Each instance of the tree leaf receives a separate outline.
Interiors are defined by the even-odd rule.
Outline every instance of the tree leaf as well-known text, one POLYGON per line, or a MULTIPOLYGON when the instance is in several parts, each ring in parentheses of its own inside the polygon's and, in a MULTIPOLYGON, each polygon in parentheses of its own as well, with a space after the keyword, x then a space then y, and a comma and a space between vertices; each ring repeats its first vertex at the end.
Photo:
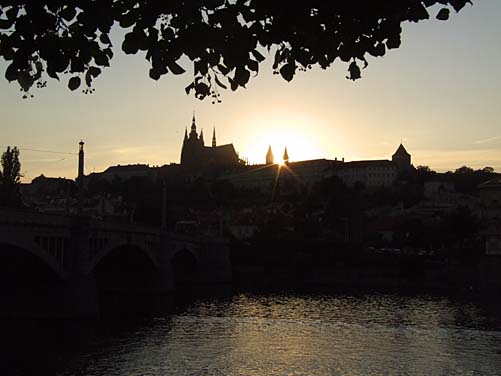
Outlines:
POLYGON ((109 61, 107 55, 103 52, 98 52, 94 57, 95 63, 100 66, 110 67, 109 66, 109 61))
POLYGON ((94 78, 100 75, 101 73, 101 69, 97 67, 90 67, 88 71, 90 75, 94 78))
POLYGON ((399 36, 395 36, 387 39, 386 45, 388 49, 392 49, 399 48, 401 44, 401 40, 399 36))
POLYGON ((79 87, 81 83, 81 79, 77 76, 70 78, 69 82, 68 83, 68 88, 73 91, 74 91, 79 88, 79 87))
POLYGON ((57 73, 53 70, 49 68, 47 70, 47 74, 50 75, 48 76, 59 81, 59 77, 57 73))
POLYGON ((101 33, 100 37, 100 41, 104 44, 110 45, 111 43, 111 41, 108 35, 109 34, 103 33, 101 33))
POLYGON ((436 17, 438 20, 445 21, 449 19, 449 16, 450 12, 448 8, 442 8, 438 13, 436 17))
POLYGON ((247 67, 251 70, 255 72, 258 72, 259 66, 258 62, 253 60, 248 60, 247 63, 247 67))
POLYGON ((16 64, 15 63, 11 63, 7 68, 5 72, 5 78, 10 82, 17 80, 18 74, 18 69, 16 64))
POLYGON ((265 57, 258 51, 254 49, 252 52, 251 50, 251 52, 255 59, 259 62, 261 62, 265 60, 265 57))
POLYGON ((149 77, 155 80, 159 80, 161 76, 161 75, 158 69, 151 68, 149 71, 149 77))
POLYGON ((13 20, 0 19, 0 29, 8 30, 9 29, 13 26, 14 22, 13 20))
POLYGON ((215 80, 217 85, 224 89, 227 89, 227 86, 222 83, 219 79, 217 75, 214 75, 215 80))
POLYGON ((348 75, 347 78, 354 81, 360 78, 361 78, 361 72, 360 68, 356 62, 355 61, 351 63, 348 69, 349 73, 349 77, 348 75))
POLYGON ((280 70, 280 73, 283 78, 287 81, 290 82, 293 78, 295 73, 296 67, 296 66, 290 63, 286 63, 280 70))
POLYGON ((132 33, 129 33, 125 35, 124 40, 122 44, 122 49, 124 53, 129 54, 135 54, 138 52, 139 48, 137 44, 137 40, 132 37, 132 33))
POLYGON ((185 90, 186 94, 189 94, 191 90, 195 88, 195 84, 192 82, 191 84, 186 87, 185 86, 185 90))
POLYGON ((176 75, 182 74, 185 73, 185 69, 183 68, 174 61, 170 61, 172 62, 167 63, 167 66, 172 73, 176 75))
POLYGON ((250 77, 250 71, 249 71, 243 67, 237 67, 235 72, 234 81, 240 86, 244 87, 247 83, 250 77))
POLYGON ((11 20, 15 20, 17 17, 19 10, 19 5, 13 5, 12 8, 11 8, 5 12, 8 19, 11 20))
POLYGON ((238 83, 234 80, 230 78, 229 77, 230 86, 232 91, 236 91, 238 87, 238 83))
POLYGON ((89 87, 93 84, 92 83, 93 78, 91 73, 90 70, 88 70, 85 75, 85 81, 87 86, 89 87))
POLYGON ((69 22, 70 21, 76 16, 76 9, 70 6, 65 6, 65 8, 60 12, 60 16, 65 20, 69 22))

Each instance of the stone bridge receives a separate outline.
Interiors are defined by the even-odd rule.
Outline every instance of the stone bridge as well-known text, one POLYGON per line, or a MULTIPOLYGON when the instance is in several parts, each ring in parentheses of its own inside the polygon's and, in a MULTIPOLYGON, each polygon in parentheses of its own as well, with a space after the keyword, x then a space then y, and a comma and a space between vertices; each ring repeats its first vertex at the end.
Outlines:
POLYGON ((53 316, 55 310, 63 316, 84 316, 97 314, 104 304, 123 305, 123 296, 136 296, 134 302, 127 305, 152 309, 152 296, 158 302, 162 297, 169 296, 174 290, 192 286, 205 286, 215 284, 225 284, 231 282, 231 270, 228 245, 224 240, 169 232, 160 229, 129 224, 112 223, 83 217, 54 215, 23 211, 0 210, 0 297, 6 305, 14 307, 9 314, 18 316, 29 310, 32 314, 42 309, 41 316, 53 316), (112 296, 111 300, 102 297, 112 296))

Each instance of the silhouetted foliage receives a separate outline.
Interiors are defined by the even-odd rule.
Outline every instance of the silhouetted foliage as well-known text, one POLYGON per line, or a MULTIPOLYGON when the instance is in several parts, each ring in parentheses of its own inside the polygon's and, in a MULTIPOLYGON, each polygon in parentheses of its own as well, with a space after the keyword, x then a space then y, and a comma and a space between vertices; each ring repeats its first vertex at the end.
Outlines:
POLYGON ((416 167, 415 172, 415 178, 416 182, 421 183, 425 183, 423 182, 429 181, 436 177, 437 173, 429 168, 429 166, 423 166, 421 165, 416 167))
POLYGON ((21 166, 19 159, 19 149, 16 147, 10 148, 10 145, 1 157, 1 161, 2 171, 0 171, 0 206, 15 207, 20 206, 20 196, 19 189, 21 174, 20 172, 21 166))
POLYGON ((498 176, 491 167, 486 167, 482 169, 475 170, 467 166, 463 166, 457 169, 456 169, 454 173, 450 173, 446 174, 449 178, 454 184, 457 192, 467 194, 473 195, 478 193, 478 185, 481 183, 494 178, 494 177, 498 176))
POLYGON ((4 76, 9 81, 17 81, 24 92, 28 93, 35 83, 38 88, 45 87, 47 77, 59 80, 62 74, 70 75, 68 86, 70 90, 76 90, 82 86, 85 93, 92 92, 92 81, 102 73, 102 69, 109 66, 114 53, 110 33, 114 24, 126 31, 120 48, 127 54, 135 54, 142 50, 151 65, 149 76, 155 80, 168 73, 178 75, 187 72, 180 64, 184 55, 194 64, 194 79, 186 88, 187 93, 193 90, 196 97, 202 99, 212 95, 213 101, 219 101, 218 89, 245 87, 251 77, 256 75, 267 54, 274 54, 273 71, 289 82, 298 71, 318 66, 324 69, 328 67, 338 58, 348 65, 348 79, 355 80, 361 77, 361 69, 367 66, 367 56, 380 57, 385 55, 386 51, 401 46, 402 22, 416 22, 428 19, 430 8, 438 4, 442 5, 435 17, 440 20, 448 19, 451 8, 459 12, 470 0, 358 0, 321 1, 315 0, 292 1, 286 0, 189 0, 185 1, 133 0, 52 0, 30 1, 0 0, 0 56, 9 63, 4 76))

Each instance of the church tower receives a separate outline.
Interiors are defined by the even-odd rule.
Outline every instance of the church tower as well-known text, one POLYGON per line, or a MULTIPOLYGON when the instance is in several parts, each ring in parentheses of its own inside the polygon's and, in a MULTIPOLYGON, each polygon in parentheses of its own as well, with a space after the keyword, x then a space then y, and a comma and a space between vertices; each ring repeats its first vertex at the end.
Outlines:
POLYGON ((188 166, 194 166, 198 164, 203 160, 202 156, 204 147, 203 135, 203 131, 201 131, 200 136, 197 133, 197 129, 195 115, 193 114, 191 129, 189 135, 187 133, 187 129, 185 129, 184 139, 181 154, 181 164, 188 166))
POLYGON ((392 156, 392 161, 394 162, 398 169, 398 171, 406 171, 410 169, 411 167, 411 156, 406 150, 402 143, 401 143, 394 154, 392 156))
POLYGON ((270 144, 268 151, 266 155, 266 165, 269 165, 274 164, 274 157, 271 146, 270 144))
POLYGON ((239 165, 239 159, 233 144, 221 145, 217 146, 215 128, 213 129, 212 144, 207 146, 204 145, 204 136, 202 128, 197 135, 197 126, 195 116, 193 113, 191 128, 189 134, 186 128, 181 153, 181 164, 185 172, 204 171, 214 171, 218 170, 222 172, 222 168, 235 167, 239 165))
POLYGON ((287 148, 286 146, 284 152, 283 157, 283 161, 284 163, 288 163, 289 162, 289 158, 287 150, 287 148))
POLYGON ((193 114, 191 129, 191 131, 189 135, 189 140, 196 139, 198 138, 196 127, 195 115, 193 114))

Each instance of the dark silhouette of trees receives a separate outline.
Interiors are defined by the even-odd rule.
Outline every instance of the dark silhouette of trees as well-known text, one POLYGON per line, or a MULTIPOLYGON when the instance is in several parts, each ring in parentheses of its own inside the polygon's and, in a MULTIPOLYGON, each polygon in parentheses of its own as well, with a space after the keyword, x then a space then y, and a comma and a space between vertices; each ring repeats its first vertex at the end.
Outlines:
POLYGON ((1 161, 2 171, 0 171, 0 206, 15 207, 20 206, 20 194, 19 190, 21 174, 20 172, 21 166, 19 159, 19 149, 16 147, 10 148, 10 145, 1 157, 1 161))
POLYGON ((449 173, 445 175, 454 183, 456 191, 461 193, 473 195, 478 193, 478 185, 486 181, 494 178, 499 175, 494 172, 493 168, 489 167, 485 167, 482 169, 475 170, 472 168, 465 166, 463 166, 457 169, 456 169, 454 173, 449 173))
POLYGON ((82 87, 85 93, 92 92, 92 81, 101 74, 102 69, 109 66, 114 53, 110 33, 116 24, 126 32, 120 48, 127 54, 144 53, 151 66, 149 76, 155 80, 168 73, 176 75, 187 72, 180 64, 183 55, 193 63, 194 71, 193 81, 186 87, 186 93, 193 91, 199 100, 211 96, 213 101, 219 101, 218 89, 245 87, 251 77, 256 75, 267 54, 274 55, 273 71, 289 82, 298 71, 318 66, 325 69, 338 59, 348 65, 348 79, 355 80, 361 77, 361 68, 367 67, 367 56, 382 57, 388 50, 401 46, 402 22, 416 22, 430 18, 429 9, 436 5, 441 7, 435 15, 438 20, 448 20, 450 10, 460 11, 471 0, 342 0, 332 1, 310 0, 297 1, 283 0, 189 0, 180 1, 140 0, 42 0, 38 1, 0 0, 0 56, 9 63, 4 76, 9 81, 16 81, 27 95, 34 84, 39 88, 45 87, 47 77, 58 80, 63 73, 69 75, 68 86, 72 91, 82 87))
POLYGON ((416 167, 415 174, 415 180, 417 183, 421 183, 421 184, 427 181, 433 180, 436 177, 437 173, 429 168, 429 166, 425 166, 421 165, 416 167))

